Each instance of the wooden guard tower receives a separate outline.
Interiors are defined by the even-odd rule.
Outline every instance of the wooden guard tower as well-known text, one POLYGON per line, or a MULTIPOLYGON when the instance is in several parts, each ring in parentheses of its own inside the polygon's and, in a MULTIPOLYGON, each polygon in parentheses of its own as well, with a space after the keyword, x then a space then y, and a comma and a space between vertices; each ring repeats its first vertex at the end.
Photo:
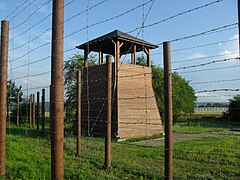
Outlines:
POLYGON ((118 30, 112 32, 78 46, 77 48, 84 50, 84 65, 83 80, 82 103, 82 130, 83 134, 102 136, 104 135, 106 128, 107 98, 107 65, 103 61, 103 54, 113 55, 114 59, 112 72, 112 91, 112 137, 123 139, 147 136, 163 133, 163 128, 152 85, 152 76, 150 54, 150 50, 159 47, 155 45, 129 35, 118 30), (91 52, 99 52, 99 65, 91 67, 88 67, 88 54, 91 52), (147 56, 147 67, 141 66, 136 64, 136 52, 144 51, 147 56), (122 63, 120 60, 122 55, 129 54, 131 53, 131 63, 122 63))

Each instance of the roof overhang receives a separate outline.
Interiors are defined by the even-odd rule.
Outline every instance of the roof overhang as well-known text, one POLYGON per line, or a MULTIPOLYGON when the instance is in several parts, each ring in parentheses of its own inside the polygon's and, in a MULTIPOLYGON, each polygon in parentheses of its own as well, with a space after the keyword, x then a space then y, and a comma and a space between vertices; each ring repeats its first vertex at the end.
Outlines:
POLYGON ((90 41, 77 46, 76 47, 76 48, 85 50, 89 50, 89 52, 93 51, 94 52, 98 52, 100 51, 106 54, 110 54, 114 55, 115 51, 115 48, 114 43, 116 43, 116 41, 121 41, 119 42, 123 43, 121 47, 121 55, 126 54, 128 54, 134 52, 134 46, 136 46, 136 52, 138 52, 142 51, 146 48, 149 49, 153 49, 158 48, 158 46, 150 43, 148 42, 132 36, 117 30, 114 31, 109 33, 98 38, 94 39, 90 41))

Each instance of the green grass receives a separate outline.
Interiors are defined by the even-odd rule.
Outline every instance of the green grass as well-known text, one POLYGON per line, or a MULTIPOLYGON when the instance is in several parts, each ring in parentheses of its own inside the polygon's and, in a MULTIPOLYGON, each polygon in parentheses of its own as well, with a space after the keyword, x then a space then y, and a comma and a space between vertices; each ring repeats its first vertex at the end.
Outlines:
POLYGON ((190 179, 194 178, 195 179, 205 179, 203 178, 212 179, 239 179, 240 175, 240 143, 239 145, 240 139, 240 134, 231 135, 222 135, 215 137, 198 139, 179 143, 174 147, 174 152, 175 168, 179 162, 181 171, 175 173, 181 177, 186 176, 190 179))
POLYGON ((147 140, 155 139, 164 138, 164 135, 162 134, 158 134, 156 135, 145 137, 143 137, 135 138, 128 139, 124 142, 135 142, 147 140))
MULTIPOLYGON (((136 145, 129 141, 112 143, 112 162, 113 168, 107 171, 103 168, 104 160, 104 139, 100 138, 82 138, 82 153, 81 157, 76 157, 75 154, 76 139, 69 136, 65 138, 64 151, 65 179, 144 179, 163 179, 164 171, 164 147, 152 147, 136 145)), ((228 135, 220 135, 216 137, 202 138, 178 143, 174 144, 174 179, 239 179, 240 175, 240 135, 237 133, 228 135)), ((7 174, 5 179, 50 179, 50 157, 50 140, 48 134, 43 136, 40 131, 27 129, 24 127, 17 128, 12 124, 7 133, 7 174)), ((205 128, 219 128, 225 130, 235 127, 233 124, 225 127, 219 123, 216 119, 209 119, 207 126, 206 121, 201 119, 189 120, 184 119, 178 123, 177 132, 181 132, 181 127, 183 132, 187 131, 186 127, 193 132, 190 127, 194 130, 203 128, 202 132, 206 132, 205 128)))
POLYGON ((240 131, 240 124, 238 123, 230 122, 220 118, 212 117, 204 117, 200 118, 182 118, 176 121, 178 122, 173 126, 173 130, 174 132, 190 134, 195 134, 211 132, 216 132, 230 130, 235 129, 239 129, 240 131))

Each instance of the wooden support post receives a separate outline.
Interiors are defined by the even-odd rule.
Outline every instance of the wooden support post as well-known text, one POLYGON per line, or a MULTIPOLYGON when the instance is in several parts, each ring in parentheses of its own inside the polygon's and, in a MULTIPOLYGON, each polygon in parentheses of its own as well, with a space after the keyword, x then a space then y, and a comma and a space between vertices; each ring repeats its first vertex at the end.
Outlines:
POLYGON ((0 63, 0 175, 3 176, 5 175, 6 171, 5 169, 6 165, 6 118, 7 98, 7 79, 8 59, 8 51, 9 31, 9 22, 5 20, 1 21, 1 36, 0 63))
POLYGON ((147 50, 145 47, 144 52, 146 53, 147 57, 147 67, 151 67, 151 58, 150 49, 148 48, 147 50))
POLYGON ((37 129, 39 130, 40 115, 40 94, 41 93, 37 92, 37 99, 36 112, 36 117, 37 129))
POLYGON ((17 106, 16 119, 16 125, 19 126, 19 119, 20 105, 20 94, 21 93, 17 92, 17 106))
POLYGON ((33 127, 32 113, 32 94, 30 94, 29 103, 29 116, 30 128, 33 127))
POLYGON ((99 65, 102 65, 103 63, 103 53, 100 47, 99 50, 99 65))
POLYGON ((42 129, 44 132, 45 128, 45 89, 42 89, 42 129))
POLYGON ((51 98, 51 152, 51 175, 52 179, 63 180, 64 176, 64 156, 63 158, 64 152, 63 146, 64 140, 64 91, 63 68, 63 54, 64 50, 63 46, 64 36, 64 0, 53 0, 52 23, 52 38, 51 73, 51 90, 50 94, 51 98))
MULTIPOLYGON (((115 98, 114 98, 116 102, 115 101, 116 107, 116 118, 118 122, 118 78, 120 63, 120 48, 121 46, 119 41, 116 42, 115 62, 115 89, 114 87, 115 98)), ((119 134, 115 135, 118 136, 118 135, 119 134)))
POLYGON ((164 92, 165 106, 165 179, 172 180, 173 178, 173 151, 172 132, 172 82, 171 63, 171 55, 170 42, 164 42, 163 44, 164 72, 164 92))
POLYGON ((136 45, 133 45, 133 53, 131 55, 131 64, 136 65, 136 45))
POLYGON ((32 126, 34 129, 35 125, 35 94, 32 94, 32 126))
POLYGON ((106 169, 112 168, 111 167, 111 122, 112 104, 112 56, 108 55, 107 55, 106 59, 107 65, 107 100, 107 121, 105 141, 105 165, 106 169))
POLYGON ((119 68, 120 62, 120 42, 118 41, 117 40, 116 45, 115 59, 116 69, 116 74, 118 75, 119 68))
POLYGON ((81 72, 79 69, 77 72, 77 114, 76 112, 77 116, 77 156, 80 156, 81 154, 81 72))
POLYGON ((89 53, 87 49, 85 49, 84 52, 84 66, 85 68, 88 67, 88 55, 89 53))

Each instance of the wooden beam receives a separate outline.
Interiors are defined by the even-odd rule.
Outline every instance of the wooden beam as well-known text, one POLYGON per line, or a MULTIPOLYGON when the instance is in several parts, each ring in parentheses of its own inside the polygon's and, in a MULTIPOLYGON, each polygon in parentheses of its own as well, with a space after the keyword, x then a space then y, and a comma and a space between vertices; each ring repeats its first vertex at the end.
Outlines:
POLYGON ((119 46, 120 49, 124 43, 122 42, 119 46))
POLYGON ((131 64, 137 65, 136 64, 136 45, 133 45, 133 51, 134 51, 131 55, 131 64))
POLYGON ((116 64, 116 73, 118 74, 119 67, 120 61, 120 56, 121 58, 120 51, 121 45, 119 41, 117 41, 116 44, 116 49, 115 52, 116 50, 115 55, 116 60, 115 58, 116 64))
POLYGON ((147 48, 148 49, 144 48, 144 52, 146 53, 147 57, 147 67, 151 67, 151 59, 150 50, 151 49, 147 48))

